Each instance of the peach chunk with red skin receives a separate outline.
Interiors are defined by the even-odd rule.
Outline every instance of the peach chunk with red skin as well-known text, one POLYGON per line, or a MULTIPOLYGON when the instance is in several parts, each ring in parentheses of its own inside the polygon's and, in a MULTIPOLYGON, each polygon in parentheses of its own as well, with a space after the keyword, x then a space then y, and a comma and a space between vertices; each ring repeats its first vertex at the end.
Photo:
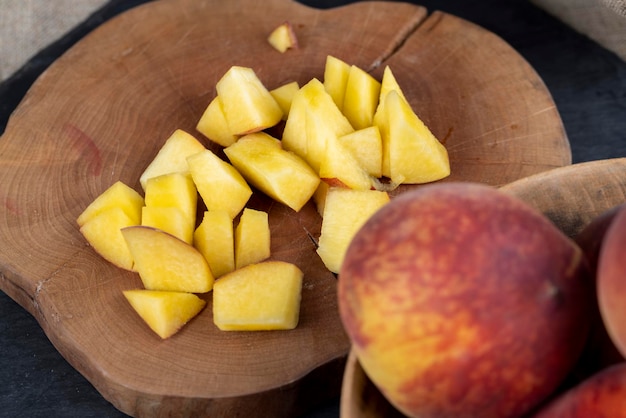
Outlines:
POLYGON ((577 360, 585 341, 589 315, 588 282, 582 278, 588 273, 580 249, 543 216, 517 199, 489 187, 468 183, 438 183, 400 195, 376 213, 358 232, 349 247, 339 275, 338 292, 340 315, 361 365, 368 376, 394 406, 409 416, 514 417, 526 413, 553 392, 577 360))

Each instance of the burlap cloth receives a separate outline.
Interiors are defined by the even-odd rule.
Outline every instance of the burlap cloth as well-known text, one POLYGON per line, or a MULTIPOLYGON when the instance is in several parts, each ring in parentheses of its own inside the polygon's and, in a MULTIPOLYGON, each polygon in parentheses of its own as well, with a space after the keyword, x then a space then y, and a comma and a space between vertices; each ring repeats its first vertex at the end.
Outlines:
POLYGON ((107 3, 107 0, 0 0, 0 81, 4 80, 21 67, 26 61, 40 50, 58 39, 102 6, 107 3))
MULTIPOLYGON (((61 37, 71 29, 105 4, 108 0, 0 0, 0 83, 17 70, 38 51, 61 37)), ((626 0, 529 0, 563 21, 578 31, 588 36, 626 60, 626 0)))
POLYGON ((535 4, 561 20, 579 32, 584 34, 618 55, 626 61, 626 0, 530 0, 535 4))

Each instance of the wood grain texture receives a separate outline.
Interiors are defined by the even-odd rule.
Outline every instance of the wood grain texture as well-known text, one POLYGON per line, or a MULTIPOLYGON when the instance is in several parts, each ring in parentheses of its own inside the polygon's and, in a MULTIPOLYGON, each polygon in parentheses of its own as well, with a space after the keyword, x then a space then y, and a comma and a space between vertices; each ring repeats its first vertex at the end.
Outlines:
MULTIPOLYGON (((231 65, 251 66, 270 89, 295 79, 302 84, 314 77, 321 78, 328 53, 380 76, 384 65, 389 63, 416 111, 449 148, 453 174, 448 180, 469 180, 499 185, 572 162, 568 142, 553 101, 539 77, 515 51, 494 35, 461 19, 404 3, 366 2, 329 10, 315 10, 287 0, 217 2, 192 0, 163 0, 135 8, 100 26, 68 51, 38 79, 10 119, 0 143, 0 288, 32 314, 61 354, 122 412, 137 416, 178 414, 248 416, 261 408, 267 416, 292 416, 338 393, 350 344, 338 319, 335 278, 323 266, 308 235, 319 236, 320 219, 311 204, 298 213, 256 194, 250 206, 269 211, 273 258, 294 262, 305 272, 300 326, 289 332, 236 333, 218 331, 212 323, 210 306, 172 339, 163 342, 146 328, 122 297, 121 290, 140 286, 139 277, 105 263, 83 240, 75 221, 79 213, 114 181, 121 180, 140 191, 139 176, 171 132, 180 127, 204 140, 195 130, 196 123, 215 92, 216 82, 231 65), (280 54, 266 43, 267 33, 287 19, 294 25, 301 49, 280 54)), ((219 152, 217 147, 205 140, 207 147, 219 152)))
MULTIPOLYGON (((517 180, 499 189, 523 200, 541 212, 567 235, 573 238, 580 233, 588 223, 608 210, 626 202, 626 158, 617 158, 575 164, 550 170, 517 180)), ((343 381, 340 408, 341 418, 374 418, 404 416, 387 401, 379 390, 366 375, 352 350, 348 357, 343 381)))

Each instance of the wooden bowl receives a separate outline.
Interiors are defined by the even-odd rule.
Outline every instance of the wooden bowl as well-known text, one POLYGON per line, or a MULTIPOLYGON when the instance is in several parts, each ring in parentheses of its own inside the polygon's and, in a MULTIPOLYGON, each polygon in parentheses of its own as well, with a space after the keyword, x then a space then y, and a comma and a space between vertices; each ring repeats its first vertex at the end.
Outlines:
POLYGON ((570 149, 558 112, 542 81, 524 59, 496 35, 459 18, 406 3, 362 2, 327 10, 316 10, 288 0, 248 1, 163 0, 139 6, 103 24, 71 48, 37 80, 10 119, 0 144, 0 288, 35 317, 59 352, 116 407, 129 415, 242 415, 292 416, 340 393, 343 370, 350 346, 338 317, 335 276, 325 269, 308 234, 319 235, 321 220, 311 204, 297 214, 257 193, 250 205, 269 211, 273 258, 293 262, 305 272, 300 325, 291 332, 220 332, 212 323, 211 305, 173 338, 161 342, 133 312, 122 296, 122 290, 142 286, 137 275, 120 270, 101 259, 80 235, 75 221, 83 208, 118 179, 140 191, 139 177, 170 133, 179 128, 194 134, 217 153, 220 149, 197 133, 194 127, 215 93, 215 84, 231 65, 251 66, 270 89, 295 80, 302 85, 314 77, 322 78, 326 55, 333 55, 380 77, 385 65, 390 65, 415 111, 448 147, 453 174, 446 181, 463 180, 502 185, 532 174, 572 163, 570 149), (300 48, 280 54, 267 43, 267 34, 285 20, 293 23, 300 48))
MULTIPOLYGON (((581 163, 555 169, 515 181, 500 188, 504 191, 520 198, 539 210, 567 235, 573 238, 595 217, 613 207, 626 201, 626 157, 607 160, 603 160, 581 163)), ((339 415, 343 418, 362 418, 401 417, 405 416, 388 402, 367 376, 359 363, 352 349, 347 360, 343 381, 339 415)))

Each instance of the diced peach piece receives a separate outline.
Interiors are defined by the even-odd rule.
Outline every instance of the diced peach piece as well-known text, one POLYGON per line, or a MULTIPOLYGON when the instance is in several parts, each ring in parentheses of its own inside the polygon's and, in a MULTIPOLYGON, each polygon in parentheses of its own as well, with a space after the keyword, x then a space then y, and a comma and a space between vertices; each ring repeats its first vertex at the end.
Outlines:
POLYGON ((319 173, 321 163, 327 152, 327 139, 330 137, 336 138, 338 136, 353 132, 353 128, 345 117, 336 106, 330 96, 319 81, 313 80, 307 84, 303 90, 303 94, 307 94, 308 98, 306 102, 306 124, 305 128, 306 142, 306 154, 304 158, 313 169, 319 173))
POLYGON ((221 102, 220 97, 216 96, 211 101, 203 113, 196 126, 196 129, 210 140, 224 147, 228 146, 235 142, 238 138, 238 136, 233 134, 226 119, 221 102))
POLYGON ((229 331, 290 330, 296 327, 299 320, 303 272, 295 265, 281 261, 267 261, 262 263, 252 264, 228 274, 219 279, 215 284, 213 295, 213 314, 214 322, 220 330, 229 331))
POLYGON ((194 223, 184 214, 180 208, 172 206, 170 207, 164 207, 144 206, 142 209, 142 218, 141 225, 156 228, 171 234, 184 241, 191 244, 193 241, 194 223))
POLYGON ((270 34, 267 39, 269 44, 274 48, 280 52, 283 53, 292 48, 297 49, 298 47, 298 41, 292 25, 290 22, 286 21, 274 29, 270 34))
POLYGON ((374 114, 378 105, 380 93, 381 83, 369 74, 357 66, 351 65, 348 77, 342 109, 343 114, 345 115, 355 129, 362 129, 372 125, 374 114))
POLYGON ((350 65, 338 58, 328 55, 325 63, 323 85, 339 109, 342 109, 347 82, 350 71, 350 65))
POLYGON ((450 173, 450 165, 447 150, 431 132, 415 113, 407 102, 401 98, 398 92, 392 91, 387 94, 385 101, 385 111, 388 119, 389 133, 389 161, 390 177, 393 182, 409 184, 416 184, 432 182, 447 177, 450 173))
POLYGON ((274 98, 283 111, 283 120, 286 120, 289 114, 294 95, 296 94, 299 89, 299 85, 297 81, 293 81, 276 88, 270 91, 270 93, 274 98))
POLYGON ((326 197, 329 190, 331 186, 326 181, 321 181, 316 191, 313 196, 314 204, 315 202, 317 212, 321 216, 323 215, 326 197))
POLYGON ((118 267, 128 270, 133 270, 133 257, 126 243, 120 230, 126 227, 138 225, 137 220, 132 218, 120 207, 113 207, 99 213, 85 222, 80 228, 81 233, 96 252, 106 260, 118 267))
POLYGON ((145 170, 140 177, 140 182, 143 189, 145 191, 147 180, 153 177, 176 172, 180 172, 184 173, 188 172, 187 157, 202 150, 206 147, 195 138, 195 137, 181 129, 176 129, 165 142, 155 157, 145 170))
POLYGON ((132 307, 149 327, 153 331, 163 339, 167 339, 176 333, 205 307, 206 303, 204 300, 193 294, 189 293, 166 291, 160 291, 141 289, 135 289, 133 290, 124 290, 123 294, 132 307))
POLYGON ((180 172, 172 173, 150 178, 147 182, 144 200, 146 206, 157 207, 176 207, 180 209, 189 220, 189 222, 195 225, 196 220, 197 202, 197 197, 198 193, 190 173, 188 171, 184 173, 180 172))
POLYGON ((381 132, 381 137, 383 142, 382 173, 383 176, 390 177, 389 166, 388 127, 386 112, 384 110, 384 106, 387 94, 391 91, 395 91, 402 99, 408 102, 390 67, 386 66, 383 73, 379 101, 377 109, 374 115, 373 124, 378 127, 381 132))
POLYGON ((361 167, 370 175, 377 178, 382 177, 382 141, 379 129, 375 126, 371 126, 366 128, 355 131, 352 133, 339 137, 339 141, 355 158, 361 167))
POLYGON ((88 221, 101 213, 116 207, 120 208, 130 219, 135 224, 139 224, 141 220, 141 208, 144 204, 144 199, 140 194, 130 187, 120 181, 117 181, 92 201, 77 218, 77 222, 80 227, 88 221))
POLYGON ((335 112, 336 108, 328 95, 325 100, 327 106, 320 106, 318 107, 310 106, 306 114, 306 125, 307 151, 305 159, 310 166, 317 172, 320 172, 322 162, 327 156, 328 152, 328 141, 337 139, 337 137, 353 132, 353 129, 344 117, 335 112))
POLYGON ((257 133, 247 135, 241 138, 234 144, 228 147, 224 151, 232 164, 250 184, 277 201, 286 205, 297 212, 304 206, 314 193, 319 183, 319 177, 306 162, 295 154, 276 146, 276 139, 265 133, 257 133))
POLYGON ((329 136, 334 138, 338 137, 332 132, 332 128, 324 122, 317 123, 324 118, 316 112, 308 109, 305 114, 305 121, 306 121, 304 133, 306 137, 306 153, 303 157, 315 172, 319 174, 322 161, 326 155, 327 151, 327 144, 329 136))
POLYGON ((307 111, 307 96, 301 92, 302 86, 294 95, 292 99, 289 115, 287 116, 281 140, 282 148, 295 154, 304 159, 307 153, 306 119, 307 111))
POLYGON ((214 277, 217 278, 234 270, 235 268, 234 235, 233 219, 230 217, 229 213, 223 210, 215 210, 211 211, 205 211, 202 221, 194 233, 194 245, 204 256, 208 263, 214 277))
POLYGON ((188 158, 188 162, 191 175, 198 191, 208 210, 213 211, 225 210, 231 218, 235 218, 245 206, 252 194, 252 190, 243 177, 232 165, 225 161, 206 148, 205 150, 188 158))
POLYGON ((289 116, 286 122, 282 138, 283 148, 297 154, 310 164, 318 172, 321 156, 325 149, 325 136, 331 133, 336 136, 344 135, 354 130, 347 118, 343 115, 320 81, 316 79, 312 79, 295 94, 289 116))
POLYGON ((145 288, 151 290, 161 290, 194 293, 205 293, 211 290, 215 281, 207 262, 203 255, 193 246, 161 230, 144 226, 134 226, 121 229, 121 231, 135 262, 134 269, 139 275, 145 288))
POLYGON ((408 102, 405 96, 390 67, 386 66, 383 72, 383 75, 381 83, 380 91, 379 104, 383 102, 387 94, 391 91, 396 91, 400 96, 404 100, 408 102))
POLYGON ((345 187, 357 190, 367 190, 372 189, 373 185, 372 178, 363 168, 349 150, 335 137, 328 137, 326 151, 320 167, 319 175, 322 180, 333 186, 345 187))
POLYGON ((238 269, 254 263, 262 261, 270 257, 271 243, 271 239, 267 212, 245 208, 242 213, 235 231, 234 245, 235 253, 235 268, 238 269))
POLYGON ((279 105, 256 74, 252 68, 237 66, 232 66, 215 85, 221 101, 223 111, 231 133, 235 135, 243 135, 264 130, 277 124, 283 118, 283 113, 279 105))
POLYGON ((326 196, 319 246, 317 252, 328 269, 335 273, 339 272, 348 247, 357 231, 376 211, 389 202, 389 195, 385 192, 373 190, 360 191, 343 188, 330 188, 326 196))

